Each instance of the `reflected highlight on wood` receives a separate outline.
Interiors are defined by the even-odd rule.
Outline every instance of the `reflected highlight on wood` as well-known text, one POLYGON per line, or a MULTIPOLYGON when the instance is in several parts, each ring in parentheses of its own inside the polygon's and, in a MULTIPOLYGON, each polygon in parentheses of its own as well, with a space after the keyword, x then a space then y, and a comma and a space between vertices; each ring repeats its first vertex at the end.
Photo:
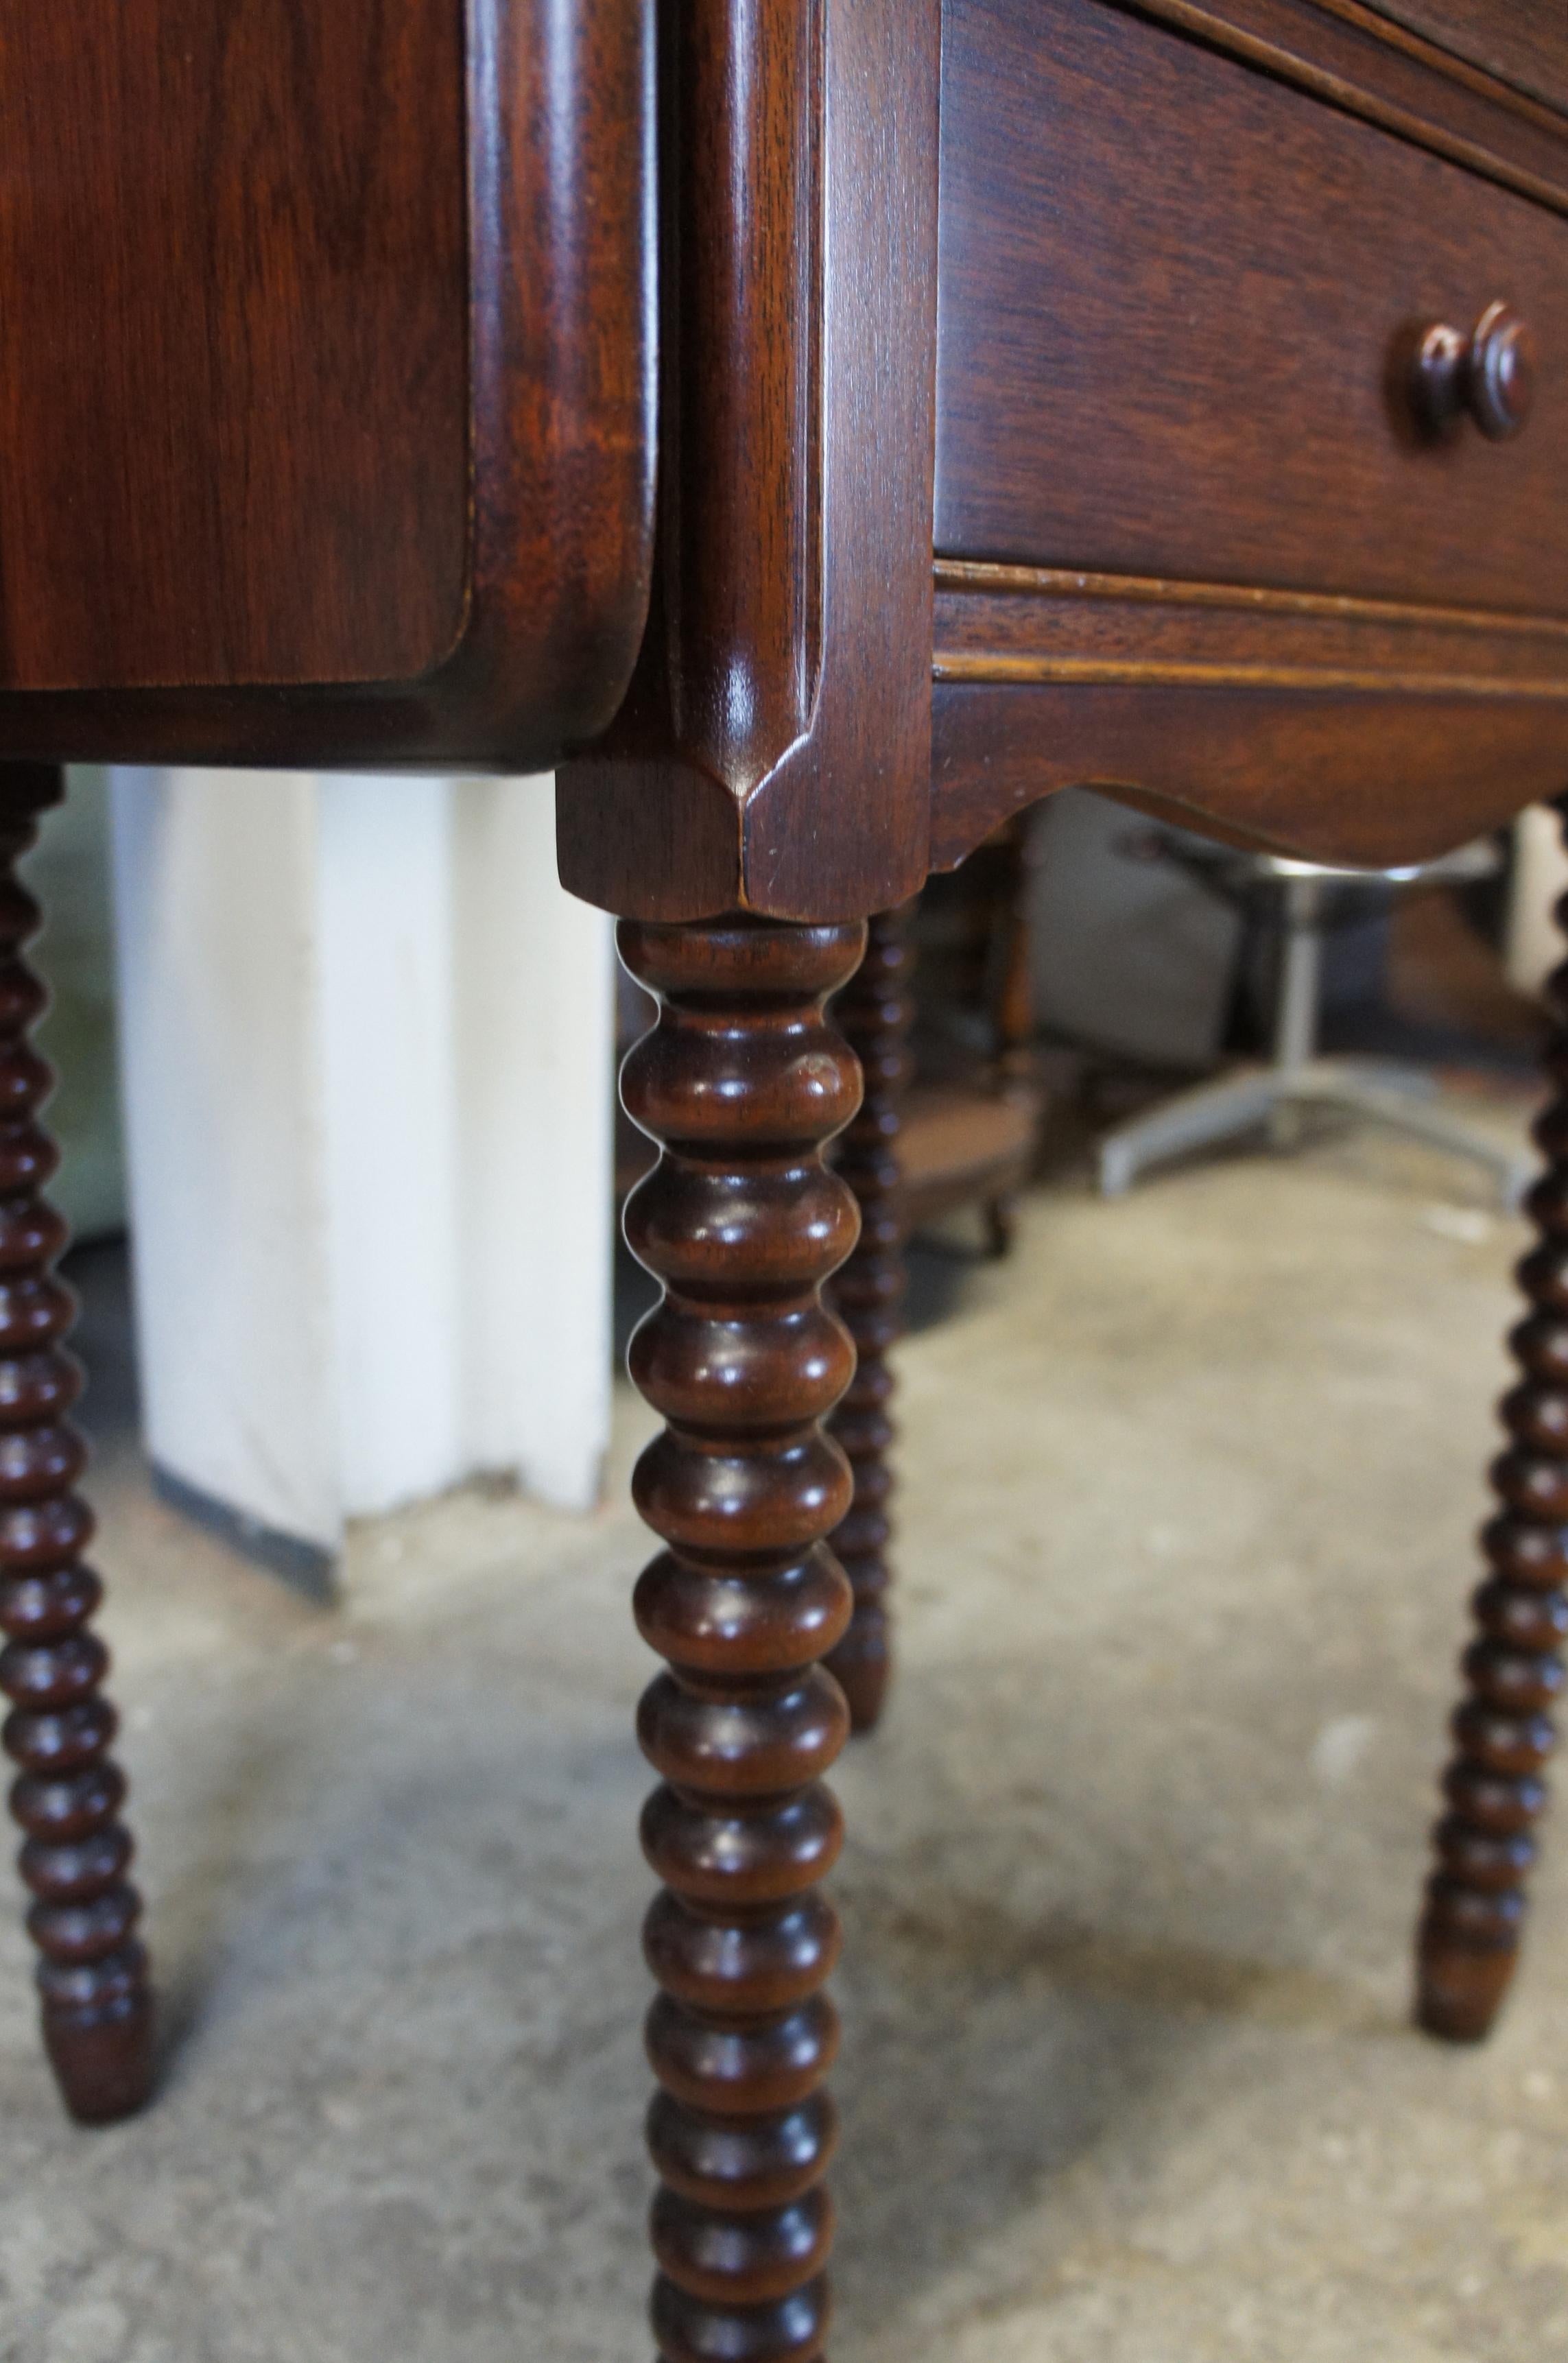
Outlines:
POLYGON ((794 926, 740 917, 688 926, 622 923, 621 958, 661 1004, 655 1026, 628 1055, 621 1081, 626 1111, 663 1149, 626 1208, 628 1244, 665 1291, 631 1341, 631 1376, 668 1424, 638 1462, 633 1496, 665 1545, 639 1581, 635 1608, 642 1636, 669 1663, 643 1697, 639 1737, 662 1781, 643 1814, 643 1850, 665 1884, 645 1924, 645 1955, 662 1990, 648 2024, 649 2052, 660 2084, 649 2136, 662 2185, 653 2208, 655 2335, 662 2363, 817 2363, 827 2334, 831 2206, 820 2181, 835 2141, 835 2114, 821 2084, 837 2044, 837 2015, 821 1990, 839 1951, 837 1916, 817 1888, 841 1844, 839 1807, 821 1780, 848 1736, 843 1692, 817 1662, 841 1640, 852 1611, 851 1589, 825 1540, 851 1506, 851 1470, 819 1424, 851 1381, 853 1345, 821 1299, 821 1284, 854 1248, 858 1220, 850 1189, 824 1165, 820 1147, 855 1115, 861 1092, 854 1059, 825 1015, 826 998, 853 972, 865 941, 862 925, 794 926))
POLYGON ((4 1728, 4 1747, 22 1770, 11 1792, 11 1808, 25 1835, 18 1867, 34 1897, 28 1925, 39 1950, 44 2041, 70 2112, 83 2123, 112 2121, 139 2107, 150 2089, 152 2023, 145 1953, 135 1934, 141 1903, 125 1874, 134 1849, 119 1814, 127 1783, 108 1755, 117 1721, 101 1689, 108 1652, 87 1625, 102 1596, 101 1581, 81 1560, 95 1526, 91 1512, 72 1489, 85 1464, 85 1447, 66 1416, 81 1391, 82 1372, 60 1347, 74 1318, 74 1301, 50 1270, 67 1241, 65 1224, 37 1194, 55 1170, 59 1154, 36 1120, 54 1078, 26 1038, 46 1005, 46 992, 19 954, 40 923, 39 906, 17 880, 13 865, 35 838, 34 812, 58 798, 58 772, 17 767, 0 774, 0 1686, 14 1704, 4 1728))
MULTIPOLYGON (((1548 993, 1556 1022, 1545 1058, 1558 1093, 1534 1128, 1549 1167, 1528 1201, 1542 1242, 1519 1266, 1518 1280, 1534 1309, 1509 1339, 1524 1379, 1505 1399, 1500 1412, 1512 1441, 1491 1472, 1503 1506, 1482 1537, 1492 1571, 1473 1598, 1478 1634, 1463 1659, 1469 1687, 1452 1724, 1458 1749, 1443 1781, 1450 1810, 1434 1835, 1438 1858, 1420 1932, 1418 2014, 1426 2030, 1452 2040, 1476 2040, 1487 2034, 1512 1977, 1526 1906, 1524 1884, 1537 1851, 1533 1829, 1546 1799, 1542 1773, 1556 1736, 1550 1712, 1563 1684, 1562 1644, 1568 1630, 1568 967, 1565 962, 1550 980, 1548 993)), ((1568 928, 1568 896, 1556 914, 1568 928)))
POLYGON ((854 1591, 855 1611, 851 1629, 828 1661, 848 1696, 854 1730, 870 1731, 880 1718, 890 1671, 887 1595, 892 1574, 886 1555, 892 1529, 887 1508, 895 1481, 889 1456, 896 1436, 890 1410, 895 1381, 887 1356, 900 1335, 906 1282, 899 1145, 902 1106, 912 1067, 907 1041, 915 1010, 908 985, 913 955, 906 935, 910 905, 873 917, 862 966, 833 1005, 833 1015, 860 1060, 865 1085, 862 1109, 837 1144, 832 1162, 855 1193, 861 1215, 860 1243, 828 1288, 828 1300, 849 1327, 858 1353, 856 1374, 828 1426, 849 1459, 854 1477, 854 1505, 831 1539, 854 1591))

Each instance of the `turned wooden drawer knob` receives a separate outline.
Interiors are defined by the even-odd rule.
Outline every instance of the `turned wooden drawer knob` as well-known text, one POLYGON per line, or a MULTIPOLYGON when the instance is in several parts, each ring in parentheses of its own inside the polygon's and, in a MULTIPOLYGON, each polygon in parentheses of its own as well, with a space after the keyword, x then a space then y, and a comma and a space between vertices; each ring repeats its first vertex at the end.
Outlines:
POLYGON ((1533 393, 1535 371, 1534 341, 1525 320, 1506 303, 1490 304, 1469 338, 1444 323, 1424 329, 1418 343, 1413 372, 1413 392, 1419 415, 1432 432, 1445 431, 1466 411, 1488 439, 1503 441, 1518 432, 1528 417, 1533 393))

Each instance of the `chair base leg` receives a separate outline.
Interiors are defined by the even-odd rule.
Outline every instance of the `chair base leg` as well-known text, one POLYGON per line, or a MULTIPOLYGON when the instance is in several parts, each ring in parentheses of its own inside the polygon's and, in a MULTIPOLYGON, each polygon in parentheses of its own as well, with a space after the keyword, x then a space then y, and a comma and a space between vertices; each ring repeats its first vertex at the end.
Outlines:
POLYGON ((1430 1096, 1429 1078, 1382 1064, 1323 1059, 1296 1068, 1280 1066, 1245 1070, 1184 1093, 1106 1134, 1098 1146, 1099 1184, 1102 1196, 1123 1195, 1141 1170, 1164 1160, 1263 1129, 1275 1148, 1292 1148, 1299 1136, 1301 1110, 1312 1105, 1381 1124, 1482 1167, 1494 1177, 1506 1210, 1518 1208, 1533 1177, 1534 1163, 1445 1109, 1424 1104, 1430 1096))

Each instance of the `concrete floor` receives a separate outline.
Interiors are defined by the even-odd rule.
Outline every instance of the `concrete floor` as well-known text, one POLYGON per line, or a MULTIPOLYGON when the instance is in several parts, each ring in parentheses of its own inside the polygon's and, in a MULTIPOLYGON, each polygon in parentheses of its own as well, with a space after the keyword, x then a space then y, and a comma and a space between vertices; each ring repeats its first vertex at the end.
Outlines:
MULTIPOLYGON (((1456 2055, 1407 2030, 1407 1955, 1477 1525, 1518 1230, 1442 1159, 1364 1136, 1168 1175, 1107 1209, 1069 1186, 1030 1203, 1015 1261, 961 1272, 952 1316, 904 1348, 902 1680, 888 1727, 842 1769, 853 1839, 835 1888, 849 1927, 838 2363, 1488 2363, 1568 2351, 1568 1844, 1548 1863, 1516 2003, 1490 2047, 1456 2055)), ((646 1776, 628 1733, 646 1664, 626 1611, 643 1538, 621 1500, 646 1414, 623 1402, 607 1510, 587 1523, 468 1493, 361 1533, 339 1612, 308 1606, 154 1503, 128 1439, 111 1431, 97 1479, 126 1738, 170 2035, 165 2089, 141 2122, 92 2136, 62 2124, 34 2047, 24 1947, 9 1914, 0 1925, 0 2355, 6 2363, 615 2363, 643 2357, 638 1916, 649 1887, 631 1834, 646 1776)))

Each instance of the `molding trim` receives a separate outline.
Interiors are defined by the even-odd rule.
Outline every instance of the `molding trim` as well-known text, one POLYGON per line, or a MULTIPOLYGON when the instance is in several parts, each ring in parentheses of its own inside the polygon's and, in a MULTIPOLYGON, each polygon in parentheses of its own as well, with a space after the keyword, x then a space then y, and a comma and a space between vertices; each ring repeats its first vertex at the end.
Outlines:
POLYGON ((650 627, 628 695, 608 732, 573 754, 557 771, 560 876, 580 898, 640 920, 697 919, 740 908, 775 918, 833 920, 892 906, 915 892, 926 873, 929 805, 940 31, 940 0, 690 0, 667 11, 662 139, 661 545, 650 627))
POLYGON ((978 560, 938 556, 933 562, 936 591, 993 593, 1046 598, 1215 609, 1457 630, 1512 633, 1531 638, 1554 638, 1568 643, 1568 619, 1516 615, 1504 611, 1458 609, 1340 594, 1157 577, 1125 576, 1093 571, 1040 567, 1011 561, 978 560))
POLYGON ((1565 126, 1560 112, 1506 77, 1491 72, 1438 39, 1420 33, 1385 8, 1378 0, 1363 6, 1361 0, 1313 0, 1313 6, 1474 91, 1493 103, 1507 105, 1527 120, 1562 138, 1565 126))
POLYGON ((1562 702, 1568 699, 1568 619, 1443 608, 1258 586, 1173 581, 940 558, 935 562, 936 603, 933 679, 940 683, 1050 683, 1212 687, 1562 702))
POLYGON ((1348 0, 1222 0, 1219 7, 1196 0, 1112 0, 1129 13, 1152 18, 1414 144, 1420 146, 1560 213, 1568 214, 1568 122, 1518 91, 1390 20, 1348 0))
POLYGON ((939 649, 933 664, 933 680, 940 682, 1047 682, 1054 681, 1082 684, 1240 687, 1347 693, 1455 695, 1509 699, 1568 699, 1568 680, 1442 673, 1215 662, 1163 662, 979 654, 945 655, 939 649))

